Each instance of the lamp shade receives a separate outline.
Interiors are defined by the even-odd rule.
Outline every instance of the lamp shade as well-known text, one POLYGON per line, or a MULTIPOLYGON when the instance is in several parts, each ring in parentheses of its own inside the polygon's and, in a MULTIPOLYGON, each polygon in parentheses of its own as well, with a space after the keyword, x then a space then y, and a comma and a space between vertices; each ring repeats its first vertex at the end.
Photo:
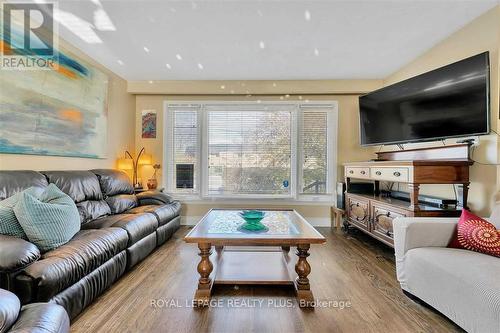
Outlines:
POLYGON ((118 169, 125 170, 133 170, 134 166, 134 163, 132 159, 130 158, 121 158, 119 159, 118 160, 118 169))
POLYGON ((144 154, 141 155, 138 161, 138 165, 151 165, 152 163, 152 156, 153 155, 144 153, 144 154))

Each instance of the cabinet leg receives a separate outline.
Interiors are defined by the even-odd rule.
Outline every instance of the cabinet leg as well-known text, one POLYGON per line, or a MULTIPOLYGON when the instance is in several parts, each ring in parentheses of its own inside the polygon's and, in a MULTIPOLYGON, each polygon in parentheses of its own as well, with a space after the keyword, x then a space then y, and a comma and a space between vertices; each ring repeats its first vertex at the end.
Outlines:
POLYGON ((420 210, 418 198, 419 198, 419 184, 409 184, 410 198, 410 204, 409 209, 417 211, 420 210))
POLYGON ((464 209, 469 210, 468 203, 468 195, 469 187, 470 183, 464 183, 463 186, 462 198, 463 202, 463 208, 466 208, 464 209))

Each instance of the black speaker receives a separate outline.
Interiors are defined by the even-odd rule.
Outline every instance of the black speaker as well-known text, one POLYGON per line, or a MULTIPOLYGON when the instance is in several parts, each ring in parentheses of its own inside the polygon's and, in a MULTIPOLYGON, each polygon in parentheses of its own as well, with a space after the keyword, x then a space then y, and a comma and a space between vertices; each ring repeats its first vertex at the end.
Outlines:
MULTIPOLYGON (((375 187, 374 183, 355 182, 351 182, 349 188, 350 193, 362 194, 366 194, 373 195, 375 191, 375 187)), ((346 184, 342 182, 338 182, 337 185, 336 196, 337 196, 336 200, 337 208, 345 209, 345 200, 346 184)))
POLYGON ((345 194, 346 184, 342 182, 338 182, 337 184, 336 197, 336 207, 341 209, 345 209, 345 194))

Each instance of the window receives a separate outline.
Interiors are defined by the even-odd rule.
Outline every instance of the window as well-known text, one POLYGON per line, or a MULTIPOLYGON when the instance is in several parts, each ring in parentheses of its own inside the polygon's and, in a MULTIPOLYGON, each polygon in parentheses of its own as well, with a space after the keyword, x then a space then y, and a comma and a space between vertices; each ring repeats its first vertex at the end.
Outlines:
POLYGON ((302 113, 301 140, 303 157, 302 162, 302 193, 307 194, 323 194, 327 193, 328 163, 328 114, 326 110, 304 110, 302 113))
POLYGON ((196 193, 199 187, 196 172, 199 162, 199 151, 198 114, 198 108, 188 107, 180 107, 171 113, 171 120, 167 130, 171 135, 168 141, 170 142, 168 155, 172 163, 172 168, 169 168, 169 182, 176 185, 170 191, 180 193, 196 193))
POLYGON ((291 111, 209 111, 207 124, 208 134, 208 195, 217 195, 244 194, 251 195, 290 195, 290 180, 292 176, 291 146, 292 116, 291 111))
POLYGON ((336 102, 312 104, 228 102, 226 103, 206 103, 194 104, 190 103, 166 104, 165 111, 165 136, 164 185, 168 192, 174 195, 194 197, 198 199, 219 197, 227 199, 245 198, 250 199, 278 198, 290 200, 331 200, 335 181, 336 119, 336 102))

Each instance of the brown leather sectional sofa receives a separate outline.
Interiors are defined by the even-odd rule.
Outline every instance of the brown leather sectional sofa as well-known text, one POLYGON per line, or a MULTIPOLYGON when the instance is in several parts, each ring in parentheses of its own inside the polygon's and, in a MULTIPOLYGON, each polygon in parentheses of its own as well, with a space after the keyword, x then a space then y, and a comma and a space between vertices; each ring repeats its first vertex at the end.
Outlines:
POLYGON ((147 256, 157 247, 166 242, 180 226, 180 204, 161 192, 151 191, 134 194, 134 189, 127 175, 122 171, 106 169, 87 171, 0 171, 0 201, 32 186, 46 187, 50 182, 57 186, 74 200, 80 213, 81 229, 70 242, 52 251, 41 253, 36 246, 27 241, 9 236, 0 235, 0 286, 14 292, 20 299, 22 303, 45 302, 55 303, 63 306, 71 318, 75 317, 122 275, 147 256))

